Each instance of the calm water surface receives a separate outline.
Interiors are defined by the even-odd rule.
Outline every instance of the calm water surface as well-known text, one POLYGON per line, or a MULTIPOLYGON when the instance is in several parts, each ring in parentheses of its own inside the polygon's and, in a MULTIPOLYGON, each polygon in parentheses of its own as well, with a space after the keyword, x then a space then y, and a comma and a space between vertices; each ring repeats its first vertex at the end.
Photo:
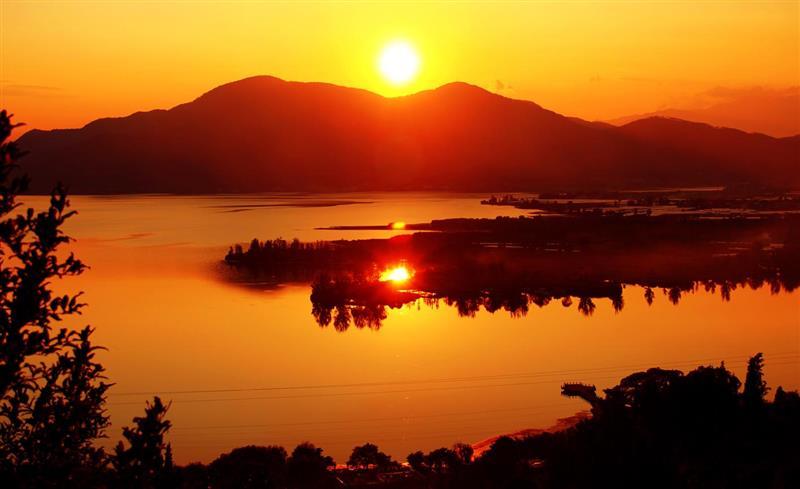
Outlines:
MULTIPOLYGON (((427 450, 459 441, 474 443, 498 434, 549 426, 586 408, 582 402, 559 397, 562 381, 585 381, 607 388, 635 369, 658 365, 679 369, 722 361, 743 378, 746 357, 758 351, 765 352, 767 382, 793 389, 800 387, 800 293, 770 294, 768 289, 736 289, 727 303, 716 294, 701 291, 685 296, 677 307, 660 294, 649 307, 640 288, 625 288, 625 308, 616 314, 609 301, 599 300, 594 314, 588 318, 555 302, 516 318, 502 311, 461 318, 453 307, 429 308, 420 304, 390 310, 381 330, 320 328, 312 318, 308 285, 296 284, 269 290, 232 285, 223 280, 219 263, 230 243, 279 237, 305 240, 391 236, 389 231, 321 231, 314 228, 333 225, 385 224, 391 221, 424 222, 440 218, 521 215, 522 210, 478 205, 482 194, 404 194, 295 195, 180 197, 162 196, 72 197, 72 204, 79 212, 67 229, 77 240, 72 249, 92 267, 85 275, 60 284, 72 290, 84 290, 89 306, 75 326, 88 323, 96 327, 96 341, 109 349, 101 357, 114 384, 108 399, 113 422, 107 445, 116 444, 122 427, 142 411, 144 400, 156 393, 173 402, 169 417, 174 424, 170 436, 177 462, 209 461, 220 453, 245 444, 280 444, 288 448, 309 439, 343 463, 353 445, 372 441, 399 460, 415 449, 427 450)), ((39 208, 46 200, 32 196, 27 202, 39 208)))

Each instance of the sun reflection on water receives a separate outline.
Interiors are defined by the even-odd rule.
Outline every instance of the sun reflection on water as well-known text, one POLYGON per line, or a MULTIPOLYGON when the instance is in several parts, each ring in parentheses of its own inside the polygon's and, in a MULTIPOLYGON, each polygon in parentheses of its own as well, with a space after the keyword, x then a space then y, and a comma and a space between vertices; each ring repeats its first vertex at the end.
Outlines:
POLYGON ((411 278, 411 273, 406 266, 400 266, 390 268, 381 273, 379 279, 380 281, 385 282, 389 281, 397 283, 401 283, 405 282, 411 278))

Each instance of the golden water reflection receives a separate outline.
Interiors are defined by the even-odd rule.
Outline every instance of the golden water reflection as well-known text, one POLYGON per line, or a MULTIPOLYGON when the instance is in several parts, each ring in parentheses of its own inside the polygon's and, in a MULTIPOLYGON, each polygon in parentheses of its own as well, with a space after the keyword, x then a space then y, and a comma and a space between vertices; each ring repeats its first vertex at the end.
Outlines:
MULTIPOLYGON (((735 289, 729 302, 702 290, 686 295, 677 307, 664 299, 648 306, 641 288, 629 287, 624 290, 625 309, 616 313, 609 300, 599 300, 593 316, 585 317, 554 303, 534 308, 523 318, 479 310, 472 318, 461 318, 454 307, 427 308, 417 303, 388 311, 379 331, 353 328, 344 333, 318 327, 312 318, 308 285, 288 285, 269 291, 232 286, 217 278, 215 267, 230 241, 277 235, 320 240, 319 224, 386 221, 401 208, 412 208, 413 197, 386 202, 329 208, 319 217, 320 208, 281 208, 219 215, 219 209, 205 207, 205 200, 145 197, 116 199, 73 198, 81 213, 71 233, 79 239, 73 248, 93 269, 65 285, 85 290, 89 306, 80 321, 97 327, 97 342, 110 348, 101 356, 114 383, 109 400, 113 423, 108 444, 113 445, 132 416, 141 414, 144 399, 156 392, 173 402, 170 417, 174 426, 170 436, 177 462, 209 461, 221 452, 246 444, 279 444, 289 447, 307 439, 316 442, 341 463, 355 444, 374 441, 397 459, 416 449, 426 450, 458 441, 475 442, 500 433, 547 426, 586 407, 581 402, 559 397, 559 384, 564 381, 585 381, 608 387, 634 369, 657 365, 681 368, 723 360, 742 377, 747 356, 759 350, 765 352, 767 382, 793 390, 800 386, 797 356, 800 346, 800 296, 797 292, 772 295, 768 289, 735 289), (363 215, 336 222, 350 211, 363 215)), ((468 200, 432 198, 408 213, 411 222, 440 217, 449 204, 457 212, 468 212, 468 200)))

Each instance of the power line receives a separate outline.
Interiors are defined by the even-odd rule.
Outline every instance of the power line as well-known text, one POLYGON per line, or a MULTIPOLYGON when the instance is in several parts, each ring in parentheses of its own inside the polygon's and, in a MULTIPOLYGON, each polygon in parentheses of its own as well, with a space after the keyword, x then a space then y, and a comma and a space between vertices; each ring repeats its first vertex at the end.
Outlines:
POLYGON ((538 411, 548 408, 566 406, 573 403, 569 402, 560 402, 512 408, 492 409, 441 413, 373 418, 355 418, 334 420, 312 421, 280 423, 258 424, 223 425, 200 425, 180 427, 174 427, 173 430, 216 429, 238 429, 306 426, 363 423, 382 422, 404 420, 430 419, 446 417, 469 416, 489 414, 538 411))
MULTIPOLYGON (((366 433, 370 434, 379 433, 383 435, 399 433, 426 433, 432 430, 450 429, 459 430, 471 427, 493 426, 499 424, 506 426, 514 426, 531 425, 532 414, 521 413, 514 416, 490 417, 485 416, 472 418, 454 418, 444 422, 440 419, 435 423, 415 424, 390 423, 357 429, 352 426, 328 426, 317 428, 308 427, 302 430, 294 430, 287 428, 276 430, 250 430, 228 431, 204 431, 177 433, 171 433, 171 439, 194 440, 201 440, 217 438, 222 439, 271 439, 289 436, 313 439, 318 439, 328 437, 342 437, 358 433, 366 433)), ((544 410, 538 413, 544 414, 544 410)))
MULTIPOLYGON (((391 438, 370 438, 369 441, 378 443, 391 442, 410 440, 433 439, 444 437, 449 437, 460 438, 468 436, 497 436, 497 431, 503 430, 494 430, 487 428, 479 431, 466 432, 456 431, 452 431, 432 433, 427 433, 423 435, 414 435, 391 438)), ((210 443, 184 444, 177 441, 173 446, 180 447, 225 447, 230 446, 230 443, 210 443)), ((327 441, 323 440, 315 441, 315 445, 319 447, 343 446, 344 445, 349 446, 353 444, 353 441, 327 441)))
MULTIPOLYGON (((481 388, 505 387, 553 383, 561 383, 561 380, 548 380, 546 381, 505 383, 503 384, 485 384, 461 386, 444 386, 424 388, 401 389, 374 391, 352 392, 325 393, 279 396, 221 398, 187 399, 173 400, 172 402, 181 404, 188 403, 222 402, 233 401, 272 400, 330 397, 342 397, 368 395, 375 395, 416 392, 445 391, 481 388)), ((110 402, 109 405, 140 405, 141 401, 129 401, 127 402, 110 402)), ((615 376, 601 378, 604 379, 617 377, 615 376)))
MULTIPOLYGON (((298 385, 292 386, 272 386, 245 388, 232 388, 210 389, 114 392, 108 394, 112 396, 132 396, 204 394, 243 392, 300 390, 348 388, 373 387, 395 385, 427 384, 476 381, 515 378, 523 378, 575 374, 643 368, 648 368, 653 365, 633 365, 598 367, 532 372, 527 372, 464 377, 434 378, 411 380, 385 381, 351 383, 298 385)), ((712 361, 721 361, 718 357, 682 361, 660 362, 661 366, 680 366, 712 361)), ((799 352, 783 352, 770 355, 770 358, 792 356, 797 357, 799 352)), ((729 356, 729 361, 748 359, 748 355, 729 356)))
MULTIPOLYGON (((277 400, 311 398, 330 397, 343 397, 369 395, 377 395, 416 392, 446 391, 471 389, 522 386, 555 383, 563 383, 565 379, 555 379, 531 382, 514 382, 498 384, 487 384, 452 386, 443 386, 423 388, 399 389, 375 391, 351 392, 341 392, 306 394, 278 396, 265 396, 221 398, 181 399, 171 401, 180 404, 218 402, 264 400, 277 400)), ((584 378, 581 381, 591 381, 617 379, 616 375, 602 377, 584 378)), ((109 402, 108 405, 140 405, 141 401, 126 401, 124 402, 109 402)), ((771 362, 772 366, 798 363, 797 359, 781 362, 771 362)), ((620 366, 617 370, 625 368, 620 366)))

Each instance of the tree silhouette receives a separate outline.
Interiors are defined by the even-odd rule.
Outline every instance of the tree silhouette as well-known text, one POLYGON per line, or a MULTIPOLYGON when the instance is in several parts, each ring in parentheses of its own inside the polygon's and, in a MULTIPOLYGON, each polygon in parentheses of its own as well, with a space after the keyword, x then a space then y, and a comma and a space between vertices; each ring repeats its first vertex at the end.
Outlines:
POLYGON ((453 469, 457 466, 461 464, 461 460, 457 454, 452 450, 445 448, 439 448, 430 452, 426 457, 427 464, 434 472, 441 473, 446 472, 453 469))
POLYGON ((295 447, 287 462, 289 479, 292 487, 301 488, 320 488, 333 484, 333 478, 328 469, 335 465, 334 460, 329 456, 322 455, 323 450, 308 442, 304 442, 295 447))
POLYGON ((566 383, 562 385, 562 395, 566 397, 577 397, 582 399, 591 405, 593 408, 598 406, 600 399, 597 395, 595 386, 578 383, 566 383))
POLYGON ((463 443, 457 443, 453 445, 453 450, 459 460, 463 464, 468 464, 472 462, 472 458, 474 453, 474 450, 471 445, 463 443))
MULTIPOLYGON (((430 451, 427 455, 420 451, 413 452, 407 456, 407 461, 412 469, 421 474, 434 474, 440 483, 445 485, 445 481, 454 482, 460 471, 469 465, 472 461, 473 449, 470 445, 462 443, 455 443, 451 449, 445 448, 440 448, 430 451)), ((458 487, 458 483, 456 485, 452 487, 458 487)))
POLYGON ((171 427, 171 423, 165 417, 170 405, 164 405, 160 398, 156 396, 153 401, 146 404, 144 417, 133 417, 134 427, 123 427, 123 436, 129 442, 127 449, 122 441, 116 446, 115 453, 112 463, 117 472, 118 481, 120 486, 135 488, 151 488, 166 487, 173 469, 171 457, 171 445, 164 442, 164 436, 171 427))
POLYGON ((530 463, 541 460, 541 471, 530 475, 532 480, 547 481, 546 487, 708 487, 792 487, 797 481, 800 452, 797 442, 800 432, 800 395, 777 388, 774 402, 770 404, 763 398, 767 388, 762 379, 763 356, 758 353, 749 360, 748 379, 742 392, 740 380, 723 366, 701 366, 686 374, 679 371, 654 368, 627 376, 615 386, 604 391, 605 396, 597 396, 595 387, 581 384, 564 384, 563 394, 585 399, 592 407, 592 416, 563 432, 539 435, 522 441, 523 449, 516 456, 530 463), (749 408, 754 402, 761 407, 756 411, 749 408))
POLYGON ((185 466, 176 467, 175 474, 175 478, 176 482, 175 486, 181 489, 208 489, 210 486, 209 471, 207 466, 201 463, 191 463, 185 466))
POLYGON ((283 447, 275 446, 246 446, 222 455, 212 462, 209 467, 211 477, 212 487, 222 489, 270 489, 284 487, 286 479, 287 463, 287 453, 283 447))
POLYGON ((86 473, 100 464, 104 454, 91 443, 103 435, 109 422, 103 406, 108 385, 104 382, 103 367, 94 359, 98 347, 91 343, 92 328, 87 327, 81 330, 54 329, 54 325, 67 316, 78 314, 83 306, 79 300, 80 294, 55 296, 51 287, 54 280, 81 274, 86 266, 71 253, 65 256, 60 247, 71 240, 62 231, 63 225, 76 212, 70 211, 66 191, 58 186, 51 194, 48 207, 39 213, 30 208, 20 212, 17 196, 28 188, 28 178, 22 174, 17 164, 22 153, 15 143, 7 140, 16 126, 7 111, 0 111, 0 478, 20 487, 63 487, 83 484, 86 473))
POLYGON ((406 459, 412 469, 418 472, 423 473, 427 472, 428 468, 425 455, 422 451, 416 451, 409 454, 406 459))
POLYGON ((768 390, 767 384, 763 379, 763 368, 764 362, 762 353, 758 353, 749 359, 748 366, 745 379, 743 395, 743 399, 746 405, 750 407, 756 407, 762 405, 768 390))
MULTIPOLYGON (((479 460, 480 476, 486 483, 487 487, 509 488, 524 487, 534 487, 529 476, 531 465, 523 450, 523 446, 519 441, 507 436, 502 436, 495 441, 479 460)), ((484 484, 476 484, 478 488, 484 484)))
POLYGON ((354 447, 347 463, 349 467, 360 469, 367 469, 374 468, 380 471, 386 470, 391 468, 395 465, 390 456, 380 451, 376 445, 369 443, 363 445, 354 447))

